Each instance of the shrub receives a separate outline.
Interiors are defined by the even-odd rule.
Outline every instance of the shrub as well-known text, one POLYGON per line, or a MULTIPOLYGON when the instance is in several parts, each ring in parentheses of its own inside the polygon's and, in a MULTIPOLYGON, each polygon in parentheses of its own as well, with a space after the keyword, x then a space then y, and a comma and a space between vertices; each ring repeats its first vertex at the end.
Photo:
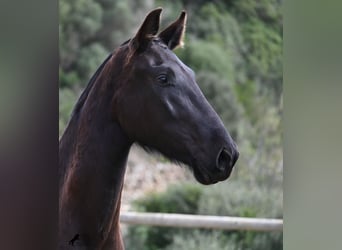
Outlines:
POLYGON ((215 231, 210 232, 206 232, 198 230, 192 231, 184 237, 184 235, 174 235, 173 239, 173 243, 166 248, 166 250, 213 250, 217 249, 234 250, 238 250, 232 242, 226 242, 226 241, 219 232, 215 231))
MULTIPOLYGON (((137 211, 144 212, 153 212, 176 213, 194 214, 198 208, 198 201, 201 195, 201 188, 197 185, 185 184, 170 187, 165 193, 156 193, 152 194, 148 197, 138 200, 133 205, 137 211)), ((128 233, 125 239, 127 249, 146 250, 152 250, 163 249, 172 243, 174 235, 179 235, 185 233, 187 230, 175 228, 159 227, 133 226, 135 227, 129 227, 128 233)))
MULTIPOLYGON (((239 181, 227 182, 208 187, 204 187, 197 184, 189 184, 173 186, 164 193, 152 194, 148 198, 144 198, 135 202, 135 206, 138 211, 151 212, 186 213, 229 216, 256 217, 263 217, 282 218, 282 192, 281 187, 275 188, 271 190, 265 187, 259 186, 251 186, 250 184, 239 181)), ((134 226, 129 228, 125 238, 127 249, 137 249, 148 250, 163 249, 167 250, 180 249, 195 250, 208 249, 238 249, 273 250, 282 249, 282 233, 278 232, 274 232, 270 233, 266 232, 236 231, 196 230, 178 228, 134 226)))

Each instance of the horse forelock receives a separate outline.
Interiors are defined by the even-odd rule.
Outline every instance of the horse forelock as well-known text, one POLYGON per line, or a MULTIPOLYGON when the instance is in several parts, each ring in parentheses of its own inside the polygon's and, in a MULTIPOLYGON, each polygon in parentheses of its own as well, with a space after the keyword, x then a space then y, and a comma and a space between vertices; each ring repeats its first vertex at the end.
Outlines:
POLYGON ((153 46, 156 46, 163 49, 164 50, 169 50, 168 46, 157 36, 152 36, 148 37, 148 44, 144 50, 139 52, 134 49, 130 48, 130 43, 132 40, 131 38, 120 45, 120 49, 126 48, 127 47, 128 49, 124 65, 127 66, 134 62, 135 61, 135 57, 141 55, 147 55, 149 54, 160 55, 160 51, 156 51, 155 47, 153 46))

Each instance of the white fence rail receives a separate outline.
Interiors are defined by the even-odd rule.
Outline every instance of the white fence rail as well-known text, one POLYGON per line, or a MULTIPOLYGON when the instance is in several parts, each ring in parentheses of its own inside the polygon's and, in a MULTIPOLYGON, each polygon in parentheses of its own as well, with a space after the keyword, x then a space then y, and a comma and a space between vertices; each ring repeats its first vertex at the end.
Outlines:
POLYGON ((279 219, 253 218, 234 217, 220 216, 211 216, 195 215, 181 214, 159 213, 149 213, 127 212, 121 212, 120 218, 120 222, 126 224, 136 224, 156 226, 174 227, 195 228, 220 229, 227 230, 237 230, 260 231, 283 231, 283 220, 279 219))

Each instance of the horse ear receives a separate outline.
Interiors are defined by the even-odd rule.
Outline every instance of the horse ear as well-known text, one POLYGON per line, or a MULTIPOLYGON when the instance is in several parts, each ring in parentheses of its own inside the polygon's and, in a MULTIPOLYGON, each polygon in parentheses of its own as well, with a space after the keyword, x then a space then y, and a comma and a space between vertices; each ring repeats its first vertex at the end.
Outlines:
POLYGON ((179 18, 162 31, 159 35, 159 37, 162 41, 166 43, 168 47, 172 50, 179 46, 183 46, 183 40, 185 31, 187 16, 186 12, 183 10, 180 15, 179 18))
POLYGON ((162 10, 161 6, 151 11, 146 17, 143 23, 140 27, 134 38, 131 41, 131 47, 133 47, 134 51, 143 51, 146 47, 151 38, 155 36, 158 32, 160 23, 160 17, 162 10))

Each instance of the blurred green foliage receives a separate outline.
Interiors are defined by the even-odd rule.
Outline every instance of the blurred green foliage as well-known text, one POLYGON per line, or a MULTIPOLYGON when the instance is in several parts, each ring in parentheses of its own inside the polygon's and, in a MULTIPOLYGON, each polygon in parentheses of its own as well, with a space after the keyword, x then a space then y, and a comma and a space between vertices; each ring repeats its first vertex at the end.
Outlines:
MULTIPOLYGON (((258 186, 242 181, 233 181, 229 183, 223 183, 204 188, 198 184, 186 184, 171 186, 165 193, 157 193, 151 194, 147 197, 136 201, 134 205, 135 210, 147 212, 183 213, 209 215, 234 216, 247 217, 282 218, 282 194, 276 189, 271 190, 264 186, 258 186)), ((125 238, 126 247, 133 250, 138 249, 148 250, 165 249, 169 250, 178 249, 250 249, 267 250, 278 250, 282 249, 282 232, 267 232, 203 230, 196 230, 177 228, 138 226, 130 226, 125 238)))
MULTIPOLYGON (((238 181, 233 183, 227 182, 212 187, 186 186, 169 190, 166 194, 156 194, 143 201, 136 207, 140 210, 166 212, 216 214, 220 215, 281 217, 282 181, 283 176, 282 135, 281 119, 282 115, 282 17, 281 0, 232 0, 228 1, 188 0, 165 1, 161 0, 138 1, 134 0, 77 0, 71 1, 59 0, 60 30, 60 111, 59 131, 61 135, 68 121, 74 104, 81 91, 97 68, 110 52, 123 42, 133 36, 147 12, 158 6, 163 6, 162 28, 173 21, 183 8, 189 13, 184 47, 175 51, 179 58, 196 72, 196 79, 201 89, 220 117, 239 146, 240 156, 231 178, 238 181)), ((201 230, 193 231, 177 229, 137 227, 130 231, 127 249, 280 249, 281 234, 235 232, 215 233, 201 230), (152 245, 145 246, 146 242, 152 245)))
POLYGON ((70 87, 77 85, 84 87, 93 73, 111 51, 134 34, 134 30, 151 6, 152 3, 148 1, 140 2, 132 0, 118 0, 114 1, 104 0, 76 0, 72 1, 62 0, 59 3, 59 15, 60 23, 59 27, 60 61, 60 87, 70 87))
MULTIPOLYGON (((143 212, 154 212, 175 213, 194 214, 198 209, 198 202, 203 191, 197 186, 186 183, 184 185, 170 187, 167 193, 155 193, 146 198, 135 202, 134 206, 136 211, 143 212)), ((130 228, 125 240, 126 249, 146 250, 163 249, 172 243, 174 235, 185 232, 187 230, 162 227, 154 227, 139 226, 130 228)))

